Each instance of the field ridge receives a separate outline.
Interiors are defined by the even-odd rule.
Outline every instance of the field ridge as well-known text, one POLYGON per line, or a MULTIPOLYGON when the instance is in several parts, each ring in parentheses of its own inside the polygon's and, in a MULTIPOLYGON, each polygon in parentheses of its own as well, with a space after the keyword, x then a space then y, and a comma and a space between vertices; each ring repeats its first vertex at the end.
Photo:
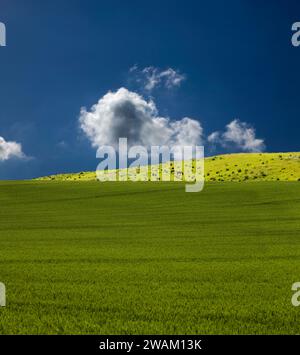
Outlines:
MULTIPOLYGON (((300 181, 300 152, 290 152, 286 153, 241 153, 218 155, 205 158, 205 181, 233 181, 237 182, 246 181, 300 181)), ((96 181, 96 171, 81 171, 83 172, 58 174, 41 177, 33 180, 76 181, 96 181)), ((160 172, 165 168, 168 163, 160 164, 160 172)))

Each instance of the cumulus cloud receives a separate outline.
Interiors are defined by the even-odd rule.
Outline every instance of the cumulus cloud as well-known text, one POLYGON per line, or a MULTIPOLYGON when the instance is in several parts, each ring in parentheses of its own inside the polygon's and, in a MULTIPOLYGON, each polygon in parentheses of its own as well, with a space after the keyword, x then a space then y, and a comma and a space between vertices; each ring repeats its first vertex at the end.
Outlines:
POLYGON ((179 146, 190 146, 203 145, 205 140, 208 144, 208 148, 215 148, 219 147, 228 151, 258 152, 263 151, 265 147, 264 140, 256 137, 256 133, 254 128, 245 122, 240 121, 236 119, 227 124, 224 131, 215 131, 204 139, 203 129, 201 123, 197 120, 187 117, 177 120, 171 120, 170 118, 160 116, 154 101, 151 99, 147 100, 140 95, 125 88, 121 88, 114 92, 109 92, 105 95, 94 105, 90 109, 82 108, 80 113, 79 122, 81 128, 90 141, 93 147, 97 149, 101 146, 106 145, 111 145, 118 149, 119 138, 127 138, 129 146, 136 145, 142 145, 149 148, 154 145, 166 145, 170 147, 179 146))
POLYGON ((265 148, 264 140, 256 138, 256 133, 254 128, 246 123, 235 119, 227 125, 224 132, 220 132, 218 131, 214 132, 208 136, 207 141, 213 145, 217 145, 218 144, 227 149, 239 150, 247 152, 262 152, 265 148))
POLYGON ((130 68, 130 72, 134 75, 136 80, 146 91, 150 92, 154 89, 159 86, 169 89, 180 86, 185 79, 185 75, 180 73, 172 68, 168 68, 164 70, 159 69, 152 66, 145 68, 141 70, 136 65, 130 68))
POLYGON ((139 144, 148 147, 152 145, 167 145, 170 147, 177 145, 181 146, 188 145, 198 145, 202 144, 202 136, 203 132, 202 127, 199 121, 186 117, 180 120, 171 120, 167 117, 160 117, 155 104, 152 100, 146 100, 138 94, 130 91, 125 88, 121 88, 115 92, 109 92, 105 95, 89 110, 82 108, 79 119, 80 127, 89 139, 93 147, 97 148, 103 145, 112 145, 117 147, 119 138, 128 138, 128 145, 135 145, 139 144))
POLYGON ((212 133, 207 137, 207 141, 210 143, 220 143, 220 132, 216 131, 212 133))
POLYGON ((27 156, 23 153, 21 144, 13 141, 7 141, 2 137, 0 135, 0 162, 8 160, 12 158, 16 158, 23 159, 27 156))

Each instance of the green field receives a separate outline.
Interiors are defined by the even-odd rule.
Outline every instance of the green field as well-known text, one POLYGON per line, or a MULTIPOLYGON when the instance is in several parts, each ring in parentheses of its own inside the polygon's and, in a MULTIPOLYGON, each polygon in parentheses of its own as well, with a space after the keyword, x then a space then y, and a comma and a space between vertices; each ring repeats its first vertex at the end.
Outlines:
POLYGON ((0 281, 5 283, 7 288, 7 306, 0 308, 0 333, 5 334, 93 334, 243 334, 300 333, 300 310, 291 304, 291 285, 300 279, 300 182, 229 182, 207 183, 202 193, 185 193, 183 183, 127 183, 19 181, 0 183, 0 281))

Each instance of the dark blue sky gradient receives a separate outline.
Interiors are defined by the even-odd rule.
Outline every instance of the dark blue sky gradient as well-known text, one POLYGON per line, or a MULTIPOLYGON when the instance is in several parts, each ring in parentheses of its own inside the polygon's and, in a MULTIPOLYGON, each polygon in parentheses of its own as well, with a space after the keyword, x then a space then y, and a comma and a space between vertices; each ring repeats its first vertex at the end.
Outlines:
POLYGON ((141 67, 151 66, 175 68, 186 74, 187 79, 178 90, 169 92, 162 90, 155 91, 154 98, 161 115, 167 115, 175 119, 186 116, 201 120, 206 134, 223 129, 234 117, 251 124, 256 128, 258 138, 264 138, 268 151, 299 151, 300 109, 299 91, 300 83, 300 48, 291 46, 291 24, 300 20, 300 1, 268 1, 242 0, 238 1, 164 0, 139 1, 65 0, 40 1, 26 0, 0 0, 0 21, 5 23, 7 28, 7 47, 0 47, 0 135, 6 139, 21 142, 25 153, 35 158, 29 161, 12 160, 0 164, 0 178, 27 178, 61 172, 94 170, 97 164, 94 150, 78 128, 78 117, 81 106, 89 107, 109 90, 115 90, 122 86, 137 90, 133 85, 128 83, 128 69, 136 63, 141 67), (66 146, 58 145, 63 140, 66 146))

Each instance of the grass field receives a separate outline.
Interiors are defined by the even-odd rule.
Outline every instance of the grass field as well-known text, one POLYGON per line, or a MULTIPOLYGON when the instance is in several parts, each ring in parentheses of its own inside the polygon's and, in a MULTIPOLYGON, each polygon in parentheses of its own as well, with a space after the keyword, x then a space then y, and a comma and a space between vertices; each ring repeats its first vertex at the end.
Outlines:
POLYGON ((291 304, 291 285, 300 279, 300 182, 229 182, 207 183, 202 193, 185 193, 182 183, 125 183, 20 181, 0 183, 0 280, 7 286, 7 307, 0 309, 0 334, 58 334, 85 333, 114 334, 243 334, 300 333, 300 310, 291 304))
MULTIPOLYGON (((205 181, 219 181, 221 182, 226 181, 240 182, 247 181, 300 181, 300 152, 292 152, 290 153, 243 153, 221 155, 205 158, 205 181)), ((38 180, 65 181, 96 181, 96 174, 94 170, 93 172, 83 172, 67 174, 57 174, 38 178, 38 180)), ((163 169, 171 163, 160 164, 160 175, 163 169)), ((128 172, 136 173, 136 168, 131 168, 128 172)), ((151 175, 149 168, 148 176, 150 180, 151 175)), ((174 177, 174 172, 171 171, 171 178, 174 177)))

